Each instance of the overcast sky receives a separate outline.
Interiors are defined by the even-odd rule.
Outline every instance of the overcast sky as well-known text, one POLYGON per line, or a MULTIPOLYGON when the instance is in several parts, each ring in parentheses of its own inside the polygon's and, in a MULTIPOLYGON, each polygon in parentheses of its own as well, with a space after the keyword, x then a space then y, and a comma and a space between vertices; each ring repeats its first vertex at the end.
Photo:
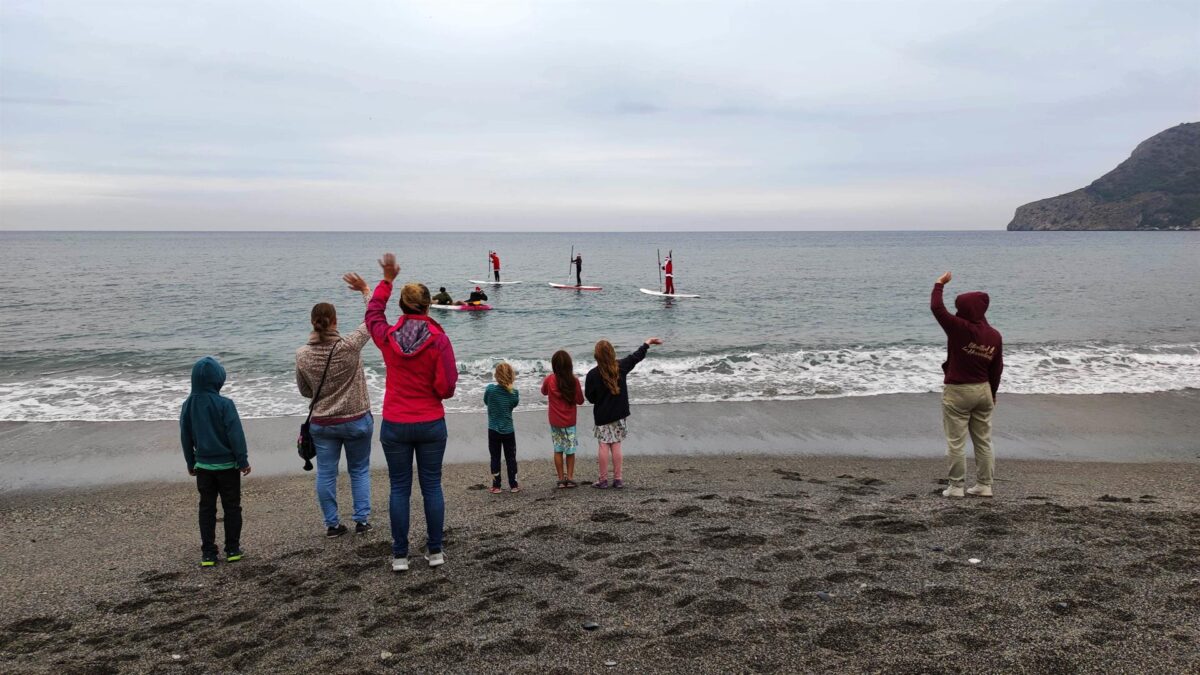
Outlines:
POLYGON ((1200 2, 1074 1, 978 2, 622 2, 457 2, 450 0, 72 2, 5 0, 0 4, 0 229, 1000 229, 1022 203, 1082 187, 1123 160, 1138 142, 1175 124, 1200 118, 1200 2))

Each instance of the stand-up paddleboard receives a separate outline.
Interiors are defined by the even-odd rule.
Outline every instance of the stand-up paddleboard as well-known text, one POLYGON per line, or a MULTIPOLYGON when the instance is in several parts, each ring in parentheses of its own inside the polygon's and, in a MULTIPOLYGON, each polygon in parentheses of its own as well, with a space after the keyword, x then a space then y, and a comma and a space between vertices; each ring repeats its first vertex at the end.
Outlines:
POLYGON ((638 289, 643 293, 653 296, 672 298, 699 298, 699 295, 687 294, 669 294, 642 288, 638 289))
POLYGON ((599 286, 581 286, 549 283, 550 287, 567 290, 590 291, 599 291, 603 288, 599 286))
POLYGON ((468 282, 480 285, 508 285, 524 283, 521 281, 492 281, 472 279, 468 279, 468 282))
POLYGON ((430 309, 437 309, 445 311, 488 311, 493 309, 493 307, 487 304, 479 305, 445 305, 434 304, 430 305, 430 309))

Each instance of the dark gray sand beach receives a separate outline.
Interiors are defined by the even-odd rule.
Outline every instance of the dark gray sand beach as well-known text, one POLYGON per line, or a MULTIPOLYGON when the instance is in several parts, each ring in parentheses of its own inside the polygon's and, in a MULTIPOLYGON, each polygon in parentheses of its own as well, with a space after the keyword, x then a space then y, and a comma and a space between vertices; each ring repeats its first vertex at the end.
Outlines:
MULTIPOLYGON (((626 465, 627 490, 554 490, 554 473, 545 459, 523 463, 524 493, 491 495, 482 489, 487 470, 479 464, 448 465, 445 477, 448 505, 446 566, 431 570, 418 559, 407 574, 389 572, 385 477, 374 475, 374 533, 326 540, 308 476, 249 477, 244 483, 246 560, 199 569, 194 489, 182 482, 0 495, 0 605, 0 672, 108 673, 355 672, 860 672, 1195 673, 1200 664, 1200 462, 1127 463, 999 460, 997 498, 948 501, 938 496, 942 460, 728 455, 717 457, 630 457, 626 465)), ((414 517, 414 548, 425 540, 419 508, 414 517)), ((590 478, 595 463, 584 458, 579 475, 590 478)))

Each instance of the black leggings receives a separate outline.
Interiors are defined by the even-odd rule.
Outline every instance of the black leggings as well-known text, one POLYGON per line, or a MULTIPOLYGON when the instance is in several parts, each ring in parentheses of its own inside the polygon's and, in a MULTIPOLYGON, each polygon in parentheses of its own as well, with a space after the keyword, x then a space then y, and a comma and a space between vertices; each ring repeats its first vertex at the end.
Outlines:
POLYGON ((515 433, 501 433, 489 428, 488 433, 488 442, 491 461, 491 471, 493 479, 493 487, 499 488, 501 484, 501 451, 503 453, 507 469, 509 488, 518 486, 515 433))
POLYGON ((199 510, 199 525, 202 542, 202 552, 216 555, 218 551, 215 541, 216 517, 216 504, 219 495, 224 519, 225 548, 226 552, 239 550, 242 525, 242 509, 240 503, 240 473, 238 468, 216 471, 195 468, 197 488, 200 495, 199 510))

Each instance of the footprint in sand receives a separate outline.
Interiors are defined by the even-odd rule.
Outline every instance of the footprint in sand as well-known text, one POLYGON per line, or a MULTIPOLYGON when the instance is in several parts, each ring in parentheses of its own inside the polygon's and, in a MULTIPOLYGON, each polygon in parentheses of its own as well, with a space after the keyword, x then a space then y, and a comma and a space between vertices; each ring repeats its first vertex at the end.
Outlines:
POLYGON ((609 511, 598 511, 593 513, 589 520, 596 522, 602 523, 607 522, 625 522, 634 519, 628 514, 623 512, 609 511))

